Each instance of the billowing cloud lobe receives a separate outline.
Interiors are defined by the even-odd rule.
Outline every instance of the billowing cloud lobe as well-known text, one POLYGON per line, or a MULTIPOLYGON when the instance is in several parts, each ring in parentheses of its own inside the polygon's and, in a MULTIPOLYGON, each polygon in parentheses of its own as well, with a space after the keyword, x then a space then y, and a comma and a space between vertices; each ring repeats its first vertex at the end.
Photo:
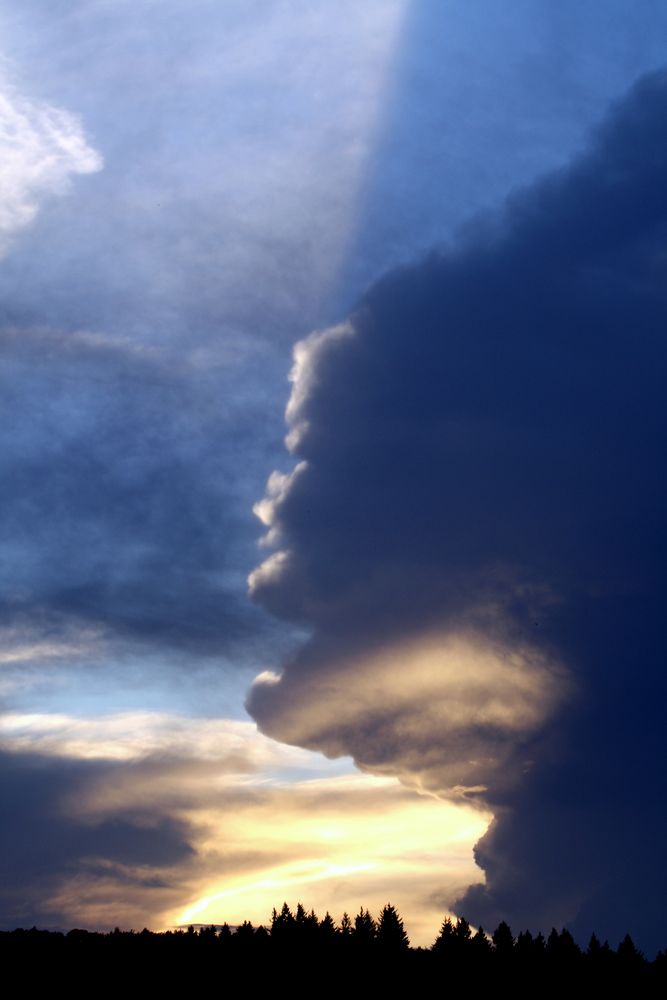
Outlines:
POLYGON ((259 510, 276 552, 251 577, 251 592, 266 608, 311 628, 311 639, 284 665, 280 680, 258 680, 249 697, 250 711, 269 735, 333 754, 352 753, 360 766, 451 795, 481 796, 497 817, 476 851, 487 880, 458 902, 459 911, 487 926, 502 918, 533 927, 567 923, 584 936, 593 928, 612 938, 630 929, 647 949, 662 944, 655 926, 667 885, 661 847, 664 806, 663 744, 665 545, 667 415, 665 411, 667 74, 644 77, 598 127, 587 150, 567 167, 510 198, 501 216, 473 228, 453 247, 386 278, 369 292, 347 325, 306 339, 297 349, 288 443, 299 462, 293 475, 275 480, 259 510))

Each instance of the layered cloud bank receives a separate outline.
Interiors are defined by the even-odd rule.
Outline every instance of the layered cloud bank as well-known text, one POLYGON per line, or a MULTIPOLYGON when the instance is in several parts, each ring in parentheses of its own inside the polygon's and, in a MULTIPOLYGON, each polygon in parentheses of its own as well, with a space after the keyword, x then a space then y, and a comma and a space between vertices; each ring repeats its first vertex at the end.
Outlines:
POLYGON ((134 712, 92 718, 15 713, 0 719, 1 788, 8 812, 0 840, 2 846, 0 902, 6 925, 166 927, 193 922, 267 922, 272 905, 300 900, 323 913, 357 912, 360 900, 378 912, 390 886, 403 900, 403 912, 415 941, 430 945, 441 919, 442 893, 433 893, 432 871, 444 840, 448 848, 448 863, 438 862, 441 884, 454 894, 474 875, 468 844, 484 830, 489 817, 435 799, 416 797, 394 779, 352 774, 305 751, 283 746, 261 735, 249 721, 194 719, 162 713, 134 712))
POLYGON ((292 475, 274 475, 258 511, 274 551, 251 577, 251 592, 265 608, 310 628, 312 637, 278 674, 259 677, 249 696, 249 708, 266 734, 333 755, 350 753, 364 770, 394 775, 447 796, 478 797, 493 808, 497 819, 476 850, 487 884, 470 890, 457 906, 469 919, 490 925, 502 918, 535 926, 568 923, 583 935, 593 927, 613 937, 629 927, 648 948, 663 943, 657 923, 667 882, 660 854, 664 816, 662 753, 665 642, 661 610, 665 592, 666 415, 664 405, 667 303, 664 248, 667 229, 667 74, 644 77, 596 130, 588 150, 564 169, 510 199, 501 217, 479 225, 452 249, 388 277, 369 292, 348 324, 312 336, 297 347, 287 441, 298 461, 292 475))

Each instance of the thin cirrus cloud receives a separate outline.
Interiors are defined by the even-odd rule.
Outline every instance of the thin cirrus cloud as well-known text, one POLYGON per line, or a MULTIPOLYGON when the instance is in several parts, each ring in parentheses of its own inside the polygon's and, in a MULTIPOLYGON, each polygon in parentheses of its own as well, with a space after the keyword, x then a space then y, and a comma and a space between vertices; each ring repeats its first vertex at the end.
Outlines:
POLYGON ((272 481, 260 512, 275 551, 251 578, 251 592, 267 609, 312 629, 311 639, 284 663, 280 677, 259 678, 249 694, 249 709, 267 734, 329 753, 351 753, 362 768, 438 789, 444 795, 479 794, 497 817, 475 852, 487 884, 472 888, 456 905, 468 918, 488 926, 502 919, 534 927, 568 923, 582 936, 594 929, 611 938, 629 928, 647 948, 659 946, 658 929, 667 871, 658 856, 663 821, 661 756, 664 637, 659 608, 665 592, 665 346, 664 264, 667 76, 661 71, 643 78, 592 133, 588 149, 564 168, 510 197, 503 214, 475 227, 456 247, 386 277, 368 293, 346 327, 312 337, 297 348, 288 441, 299 464, 291 477, 272 481))

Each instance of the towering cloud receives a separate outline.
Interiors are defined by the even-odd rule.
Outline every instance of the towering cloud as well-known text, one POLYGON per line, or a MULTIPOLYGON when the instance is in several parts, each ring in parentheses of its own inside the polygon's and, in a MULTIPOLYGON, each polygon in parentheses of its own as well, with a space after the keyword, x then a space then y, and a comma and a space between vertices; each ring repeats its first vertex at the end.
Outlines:
POLYGON ((385 279, 369 292, 348 323, 312 336, 296 347, 287 443, 298 461, 291 475, 273 475, 258 511, 274 551, 251 577, 251 592, 265 607, 310 629, 310 638, 278 675, 261 675, 249 695, 249 709, 267 734, 333 755, 350 753, 361 767, 451 796, 478 799, 492 807, 497 819, 476 849, 487 879, 456 904, 469 919, 489 924, 501 917, 522 925, 570 924, 583 935, 593 927, 612 937, 630 928, 646 948, 664 944, 655 925, 667 884, 660 848, 665 818, 663 756, 665 546, 667 414, 663 403, 666 370, 667 72, 642 79, 597 129, 588 150, 563 170, 512 196, 499 218, 477 226, 450 249, 385 279))

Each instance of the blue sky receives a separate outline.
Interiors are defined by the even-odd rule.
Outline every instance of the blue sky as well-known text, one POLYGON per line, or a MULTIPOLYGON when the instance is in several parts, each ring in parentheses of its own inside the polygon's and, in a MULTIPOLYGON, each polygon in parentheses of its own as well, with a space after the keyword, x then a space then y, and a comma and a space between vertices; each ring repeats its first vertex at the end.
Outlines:
MULTIPOLYGON (((473 672, 480 691, 495 690, 498 661, 514 664, 503 680, 509 724, 499 761, 514 760, 515 744, 539 738, 575 696, 577 644, 556 627, 546 646, 471 627, 470 608, 436 609, 457 628, 415 630, 419 615, 399 602, 393 609, 394 647, 359 627, 365 596, 349 605, 341 553, 359 552, 363 595, 371 595, 379 572, 439 594, 456 575, 445 558, 426 576, 410 576, 417 557, 401 545, 378 559, 382 506, 401 525, 423 517, 423 497, 445 489, 443 474, 426 448, 418 486, 392 510, 384 467, 336 463, 357 438, 357 400, 337 387, 368 388, 343 332, 306 341, 295 386, 288 383, 294 343, 345 320, 371 285, 398 265, 412 265, 434 248, 454 255, 500 239, 541 203, 537 179, 549 175, 577 187, 576 157, 594 144, 593 172, 612 156, 597 123, 617 113, 619 141, 633 132, 616 106, 639 77, 662 66, 667 15, 658 3, 462 3, 396 0, 333 4, 162 0, 44 3, 1 4, 0 142, 3 146, 0 283, 4 305, 0 338, 4 407, 0 657, 8 799, 26 797, 7 836, 36 844, 3 899, 3 923, 116 924, 115 906, 129 922, 163 926, 211 896, 207 919, 233 919, 222 870, 263 889, 252 900, 254 920, 274 905, 271 871, 298 858, 297 848, 257 843, 255 862, 224 840, 224 816, 252 779, 266 792, 278 781, 284 829, 299 829, 297 802, 309 781, 356 824, 364 822, 357 782, 369 780, 368 831, 382 809, 395 816, 402 854, 421 858, 420 877, 376 856, 355 831, 348 861, 326 854, 335 838, 324 836, 318 878, 290 873, 290 887, 322 910, 391 897, 428 941, 442 912, 483 876, 471 855, 495 808, 532 810, 537 794, 507 791, 456 797, 432 760, 423 768, 409 742, 433 696, 425 663, 445 649, 458 674, 473 672), (268 557, 254 511, 273 469, 288 477, 299 460, 310 461, 309 477, 273 478, 265 514, 305 566, 326 558, 327 574, 295 577, 288 592, 248 595, 247 577, 268 557), (371 694, 376 688, 413 705, 401 752, 385 760, 373 744, 371 694), (267 680, 252 689, 249 706, 274 743, 257 734, 244 704, 255 675, 286 668, 285 677, 308 677, 286 720, 257 700, 278 687, 267 680), (344 736, 321 736, 322 702, 336 712, 344 679, 363 662, 369 678, 344 736), (283 442, 288 394, 298 390, 311 437, 290 456, 283 442), (372 469, 358 512, 370 556, 355 534, 354 503, 343 488, 363 468, 372 469), (200 789, 217 766, 227 782, 215 805, 200 789), (162 860, 149 858, 140 837, 148 827, 166 844, 162 860), (435 817, 428 845, 419 841, 413 807, 435 817), (397 675, 396 650, 415 660, 407 683, 397 675), (335 385, 329 370, 329 343, 343 344, 335 385), (338 646, 333 657, 327 641, 334 621, 338 646), (441 887, 434 891, 432 869, 441 864, 441 887), (116 845, 105 830, 124 823, 116 845), (152 868, 164 892, 146 886, 152 868), (179 796, 162 794, 171 774, 179 796), (40 860, 43 840, 58 845, 40 860), (373 864, 378 884, 361 879, 373 864)), ((394 388, 388 409, 379 395, 365 415, 368 447, 400 446, 414 418, 420 375, 389 330, 392 308, 427 346, 448 313, 425 319, 430 293, 416 272, 366 297, 372 378, 394 388)), ((497 897, 523 921, 575 922, 586 911, 588 887, 538 914, 515 887, 497 897)), ((436 686, 443 714, 430 722, 456 735, 470 732, 469 699, 453 717, 446 686, 436 686)), ((546 554, 531 583, 561 600, 546 554)), ((548 237, 535 225, 522 244, 541 254, 548 237)), ((545 212, 565 213, 569 198, 544 195, 545 212)), ((443 415, 423 403, 417 420, 429 427, 443 415)), ((631 106, 649 116, 658 99, 652 92, 631 106)), ((473 447, 477 425, 460 424, 464 442, 473 447)), ((645 565, 636 551, 623 565, 627 574, 645 565)), ((471 264, 479 296, 493 295, 471 264)), ((441 753, 456 762, 458 735, 441 753)), ((637 140, 637 158, 650 147, 644 130, 637 140)), ((476 399, 469 366, 459 376, 476 399)), ((536 522, 534 552, 549 526, 536 522)), ((497 910, 469 896, 481 915, 497 910)))

